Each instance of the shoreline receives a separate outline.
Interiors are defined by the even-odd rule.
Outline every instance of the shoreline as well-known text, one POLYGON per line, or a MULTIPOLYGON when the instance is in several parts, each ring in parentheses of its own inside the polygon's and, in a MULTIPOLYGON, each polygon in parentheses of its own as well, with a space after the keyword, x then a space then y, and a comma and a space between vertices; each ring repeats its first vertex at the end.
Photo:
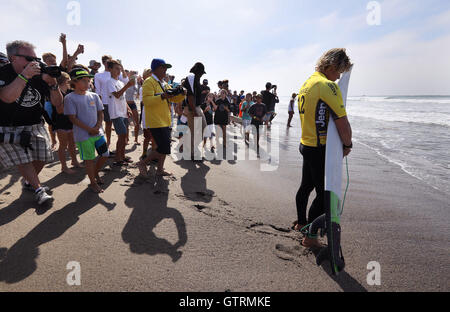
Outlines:
MULTIPOLYGON (((107 191, 98 197, 86 190, 86 177, 82 169, 73 178, 59 173, 59 161, 44 168, 42 180, 54 189, 55 202, 53 208, 42 214, 36 214, 31 193, 21 193, 20 182, 13 176, 1 174, 0 189, 12 185, 0 195, 0 291, 270 291, 450 291, 449 270, 446 266, 449 249, 448 206, 444 195, 413 178, 369 149, 357 143, 349 161, 351 179, 342 224, 342 245, 347 264, 346 270, 338 278, 329 276, 326 265, 317 268, 314 256, 299 245, 300 236, 288 229, 295 216, 295 194, 300 182, 301 157, 296 165, 280 155, 280 166, 276 172, 259 172, 258 161, 219 161, 196 164, 189 161, 167 162, 167 168, 175 174, 175 179, 140 181, 137 168, 131 168, 126 172, 115 169, 106 172, 107 191), (77 260, 81 264, 83 280, 80 287, 70 287, 65 283, 67 262, 77 260), (381 263, 382 286, 368 286, 366 280, 370 260, 381 263)), ((140 156, 138 148, 129 154, 134 160, 140 156)))

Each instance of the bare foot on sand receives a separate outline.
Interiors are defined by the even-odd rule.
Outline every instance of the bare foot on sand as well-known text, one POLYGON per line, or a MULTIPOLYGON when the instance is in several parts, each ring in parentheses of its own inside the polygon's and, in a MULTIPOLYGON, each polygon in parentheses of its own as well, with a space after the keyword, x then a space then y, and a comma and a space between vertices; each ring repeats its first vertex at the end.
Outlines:
POLYGON ((84 165, 79 163, 80 162, 72 162, 72 166, 75 168, 85 168, 85 167, 84 165))
POLYGON ((318 239, 306 237, 302 240, 302 246, 306 247, 307 248, 321 248, 326 247, 320 243, 318 239))
POLYGON ((147 167, 144 162, 141 161, 137 163, 137 166, 139 170, 140 174, 140 176, 145 177, 147 177, 148 176, 147 167))
POLYGON ((61 171, 70 175, 74 174, 77 172, 69 168, 62 168, 61 171))

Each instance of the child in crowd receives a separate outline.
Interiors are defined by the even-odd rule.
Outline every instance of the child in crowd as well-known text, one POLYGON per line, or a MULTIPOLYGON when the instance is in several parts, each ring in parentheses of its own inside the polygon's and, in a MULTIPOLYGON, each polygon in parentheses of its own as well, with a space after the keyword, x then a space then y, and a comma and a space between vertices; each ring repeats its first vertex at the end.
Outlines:
POLYGON ((219 94, 219 99, 216 100, 216 106, 214 110, 215 114, 214 115, 214 123, 216 127, 220 127, 222 131, 223 141, 223 145, 225 149, 226 147, 226 132, 227 126, 229 123, 229 116, 231 111, 230 109, 231 103, 228 101, 227 96, 227 91, 225 90, 221 90, 219 94))
POLYGON ((111 60, 106 64, 111 73, 111 79, 106 84, 106 93, 109 98, 109 114, 114 126, 114 128, 118 137, 116 148, 116 153, 114 165, 117 166, 125 166, 133 161, 129 158, 125 157, 126 142, 128 129, 128 118, 132 116, 132 112, 127 103, 124 95, 127 89, 131 88, 136 83, 134 77, 125 85, 119 78, 122 71, 122 66, 117 60, 111 60))
POLYGON ((242 105, 241 107, 242 115, 242 123, 243 131, 245 134, 245 138, 246 144, 249 140, 250 126, 251 124, 252 118, 249 114, 250 107, 254 105, 254 103, 252 100, 252 94, 248 93, 245 98, 245 100, 242 105))
POLYGON ((82 69, 75 68, 70 74, 71 79, 74 86, 74 91, 66 96, 64 100, 64 114, 68 116, 73 125, 73 134, 79 150, 81 158, 85 162, 87 173, 91 183, 90 188, 97 193, 102 193, 105 191, 99 186, 105 182, 100 178, 99 172, 109 157, 109 152, 102 127, 103 117, 103 105, 98 95, 88 91, 91 80, 94 76, 82 69), (100 157, 95 164, 95 154, 96 150, 100 157))
POLYGON ((214 122, 213 113, 216 108, 216 104, 214 102, 214 94, 210 93, 206 96, 205 102, 204 102, 201 107, 204 113, 206 119, 207 125, 207 127, 204 132, 204 146, 205 148, 206 144, 208 137, 210 140, 211 152, 215 153, 214 152, 215 148, 213 143, 214 129, 214 122))
MULTIPOLYGON (((132 117, 134 125, 134 127, 135 145, 139 146, 140 144, 138 139, 139 137, 140 125, 139 118, 139 114, 137 108, 136 102, 136 98, 138 94, 138 86, 136 82, 133 86, 128 89, 127 89, 125 97, 128 105, 132 112, 132 117)), ((128 77, 130 80, 134 77, 136 77, 137 72, 129 71, 128 73, 128 77)), ((128 130, 127 137, 127 142, 129 137, 129 132, 128 130)))
POLYGON ((256 95, 256 103, 251 106, 249 111, 249 115, 250 115, 252 119, 251 124, 256 127, 257 141, 257 154, 259 158, 259 147, 260 131, 259 127, 264 124, 264 118, 267 113, 267 109, 265 104, 263 103, 262 102, 263 98, 261 94, 256 95))
MULTIPOLYGON (((83 166, 78 162, 74 139, 73 134, 73 125, 68 116, 64 115, 64 105, 62 105, 57 107, 53 107, 52 114, 52 120, 54 125, 53 129, 57 133, 59 144, 58 154, 61 165, 61 171, 68 174, 72 174, 76 173, 66 165, 66 152, 68 151, 71 157, 72 162, 72 166, 76 168, 82 168, 83 166)), ((57 80, 61 92, 64 97, 73 91, 70 88, 70 77, 67 73, 63 72, 57 80)))

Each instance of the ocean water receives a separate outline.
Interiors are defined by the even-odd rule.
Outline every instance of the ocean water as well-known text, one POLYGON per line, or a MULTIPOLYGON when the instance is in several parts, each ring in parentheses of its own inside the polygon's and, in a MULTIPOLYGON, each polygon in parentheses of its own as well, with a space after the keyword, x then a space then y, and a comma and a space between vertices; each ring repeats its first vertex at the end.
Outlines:
MULTIPOLYGON (((348 97, 347 110, 352 127, 355 142, 361 143, 391 162, 401 167, 405 172, 439 190, 450 193, 450 96, 381 96, 377 97, 361 96, 361 97, 348 97)), ((280 97, 280 102, 277 106, 277 116, 274 123, 282 129, 280 135, 280 162, 299 163, 298 149, 301 133, 298 109, 296 108, 291 130, 285 131, 288 116, 287 109, 290 97, 280 97)))
POLYGON ((386 96, 382 97, 348 97, 347 109, 354 133, 355 141, 364 144, 375 151, 388 160, 400 166, 404 171, 436 188, 445 192, 450 192, 450 96, 386 96))

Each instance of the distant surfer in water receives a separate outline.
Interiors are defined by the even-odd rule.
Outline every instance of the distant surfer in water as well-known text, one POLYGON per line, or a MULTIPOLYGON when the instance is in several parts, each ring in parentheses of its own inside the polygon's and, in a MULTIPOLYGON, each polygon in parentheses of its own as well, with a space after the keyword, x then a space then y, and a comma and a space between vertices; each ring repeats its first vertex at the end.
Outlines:
MULTIPOLYGON (((344 157, 351 153, 352 143, 352 132, 343 103, 341 91, 335 81, 340 79, 341 74, 349 70, 352 64, 344 48, 328 50, 318 61, 316 71, 303 85, 298 96, 298 105, 300 114, 302 133, 300 149, 303 159, 302 181, 296 197, 298 220, 292 225, 294 230, 299 231, 324 213, 324 191, 325 169, 325 157, 328 123, 330 116, 334 119, 339 134, 344 144, 344 157), (315 188, 316 197, 311 206, 307 217, 307 208, 309 196, 315 188)), ((304 247, 322 247, 316 238, 306 236, 302 242, 304 247)))

